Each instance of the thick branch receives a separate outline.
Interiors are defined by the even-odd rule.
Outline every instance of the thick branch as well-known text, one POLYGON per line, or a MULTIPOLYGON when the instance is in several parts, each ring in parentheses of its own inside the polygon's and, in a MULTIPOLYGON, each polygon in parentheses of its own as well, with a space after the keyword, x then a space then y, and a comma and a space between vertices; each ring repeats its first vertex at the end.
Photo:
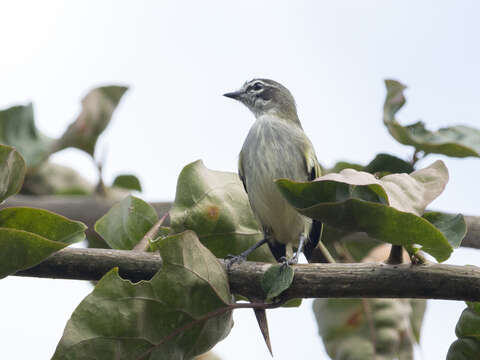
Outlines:
MULTIPOLYGON (((0 209, 3 207, 11 207, 26 206, 46 209, 62 215, 74 220, 78 220, 83 222, 92 230, 95 221, 105 214, 113 204, 121 199, 108 199, 96 196, 37 196, 17 195, 7 199, 5 203, 0 205, 0 209)), ((480 216, 465 216, 468 229, 467 235, 463 241, 461 246, 480 249, 480 216)), ((151 204, 156 210, 159 216, 163 216, 171 207, 171 202, 152 202, 151 204)), ((357 236, 360 238, 365 235, 358 233, 349 236, 357 236)), ((168 226, 168 220, 163 224, 168 226)))
MULTIPOLYGON (((312 264, 295 266, 295 276, 292 286, 285 294, 288 298, 366 297, 381 298, 423 298, 480 301, 480 268, 472 266, 459 266, 435 264, 427 265, 411 265, 407 264, 397 265, 357 263, 353 264, 312 264)), ((151 278, 161 267, 160 257, 156 254, 116 250, 68 248, 54 254, 42 263, 32 268, 18 272, 16 275, 25 276, 89 280, 98 280, 111 268, 117 266, 122 277, 135 281, 151 278)), ((233 265, 229 271, 229 279, 232 292, 250 298, 258 298, 264 296, 259 282, 270 264, 247 262, 240 265, 233 265)))

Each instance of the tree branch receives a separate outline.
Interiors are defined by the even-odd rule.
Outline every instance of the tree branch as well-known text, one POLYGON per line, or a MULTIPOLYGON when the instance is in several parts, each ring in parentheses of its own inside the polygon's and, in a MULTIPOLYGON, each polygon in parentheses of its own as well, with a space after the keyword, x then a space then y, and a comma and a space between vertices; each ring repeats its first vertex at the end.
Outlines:
MULTIPOLYGON (((294 266, 295 276, 292 285, 285 293, 285 298, 325 298, 338 297, 361 298, 421 298, 480 301, 480 268, 473 266, 460 266, 436 264, 418 265, 403 264, 395 265, 359 263, 349 264, 335 263, 337 264, 311 264, 294 266)), ((54 254, 40 264, 29 269, 20 271, 14 275, 23 276, 86 280, 98 280, 110 269, 117 266, 121 276, 132 281, 149 280, 161 267, 161 257, 157 254, 117 250, 66 248, 54 254)), ((248 298, 256 298, 263 297, 263 291, 260 284, 264 273, 268 268, 269 264, 246 262, 239 265, 235 265, 228 271, 230 286, 233 293, 242 295, 248 298)))
MULTIPOLYGON (((0 209, 4 207, 12 207, 25 206, 46 209, 62 215, 74 220, 82 221, 91 229, 87 231, 87 237, 93 233, 92 229, 96 221, 108 211, 112 205, 121 199, 110 199, 97 196, 38 196, 16 195, 7 199, 5 203, 0 205, 0 209)), ((462 247, 467 247, 480 249, 480 216, 465 216, 468 230, 467 234, 462 243, 462 247)), ((171 208, 171 202, 152 202, 151 204, 156 210, 160 218, 171 208)), ((348 235, 350 236, 357 236, 360 238, 365 235, 360 233, 348 235)), ((163 224, 168 227, 168 220, 163 224)))

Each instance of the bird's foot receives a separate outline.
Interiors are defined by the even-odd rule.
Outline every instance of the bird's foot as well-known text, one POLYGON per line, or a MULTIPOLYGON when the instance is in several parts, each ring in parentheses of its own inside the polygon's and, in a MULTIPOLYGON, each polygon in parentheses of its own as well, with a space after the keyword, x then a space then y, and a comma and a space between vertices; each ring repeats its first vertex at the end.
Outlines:
POLYGON ((240 254, 240 255, 233 256, 235 255, 227 255, 224 260, 225 260, 225 264, 228 271, 233 264, 240 264, 246 261, 247 257, 246 255, 240 254))
POLYGON ((296 253, 293 257, 289 258, 282 256, 279 260, 280 263, 282 263, 282 266, 286 267, 287 266, 294 265, 298 263, 298 254, 296 253))

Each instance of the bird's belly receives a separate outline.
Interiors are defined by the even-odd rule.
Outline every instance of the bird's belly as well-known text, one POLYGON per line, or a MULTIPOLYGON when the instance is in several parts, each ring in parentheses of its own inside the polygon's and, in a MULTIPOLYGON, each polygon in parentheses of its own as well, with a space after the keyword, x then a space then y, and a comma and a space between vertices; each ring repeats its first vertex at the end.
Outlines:
POLYGON ((305 233, 310 228, 311 220, 301 215, 287 202, 278 189, 274 180, 281 178, 286 178, 297 181, 308 181, 305 161, 299 148, 291 140, 290 134, 280 133, 265 127, 261 131, 253 132, 247 137, 246 144, 242 150, 243 163, 247 168, 244 175, 250 203, 253 210, 263 227, 269 229, 277 242, 284 243, 298 243, 300 233, 305 233))
POLYGON ((253 197, 249 197, 252 209, 263 226, 271 231, 271 234, 276 241, 284 244, 291 243, 297 243, 299 239, 299 235, 305 232, 309 226, 307 224, 311 223, 309 219, 298 213, 284 198, 276 187, 272 178, 271 180, 272 187, 265 184, 256 192, 257 196, 253 197))

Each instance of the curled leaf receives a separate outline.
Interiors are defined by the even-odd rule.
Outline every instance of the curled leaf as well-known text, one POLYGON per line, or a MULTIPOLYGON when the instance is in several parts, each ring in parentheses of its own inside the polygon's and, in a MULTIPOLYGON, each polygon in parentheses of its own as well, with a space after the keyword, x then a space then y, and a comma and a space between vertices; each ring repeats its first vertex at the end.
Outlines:
POLYGON ((342 230, 364 232, 374 238, 394 244, 407 246, 415 244, 421 245, 423 250, 429 253, 439 261, 443 261, 448 258, 453 249, 451 245, 443 233, 432 224, 421 217, 427 205, 442 192, 448 180, 448 172, 443 162, 437 161, 427 168, 416 171, 411 174, 392 174, 379 179, 368 173, 347 169, 338 174, 328 174, 310 182, 299 183, 284 179, 277 180, 277 184, 284 197, 303 215, 319 220, 328 225, 342 230))
POLYGON ((434 132, 427 130, 423 122, 419 122, 406 126, 401 126, 395 118, 396 114, 406 102, 403 92, 406 86, 395 80, 386 80, 387 95, 384 105, 384 113, 383 122, 392 136, 399 142, 405 145, 409 145, 414 146, 417 151, 423 151, 426 153, 435 153, 442 154, 453 157, 467 157, 469 156, 480 157, 480 130, 478 129, 466 126, 457 126, 442 128, 434 132))
POLYGON ((77 118, 67 129, 60 139, 57 140, 54 145, 54 151, 58 151, 68 147, 75 147, 88 153, 92 156, 94 155, 95 147, 98 138, 108 125, 116 108, 124 94, 128 89, 128 87, 122 86, 103 86, 91 90, 82 100, 82 110, 77 118))

